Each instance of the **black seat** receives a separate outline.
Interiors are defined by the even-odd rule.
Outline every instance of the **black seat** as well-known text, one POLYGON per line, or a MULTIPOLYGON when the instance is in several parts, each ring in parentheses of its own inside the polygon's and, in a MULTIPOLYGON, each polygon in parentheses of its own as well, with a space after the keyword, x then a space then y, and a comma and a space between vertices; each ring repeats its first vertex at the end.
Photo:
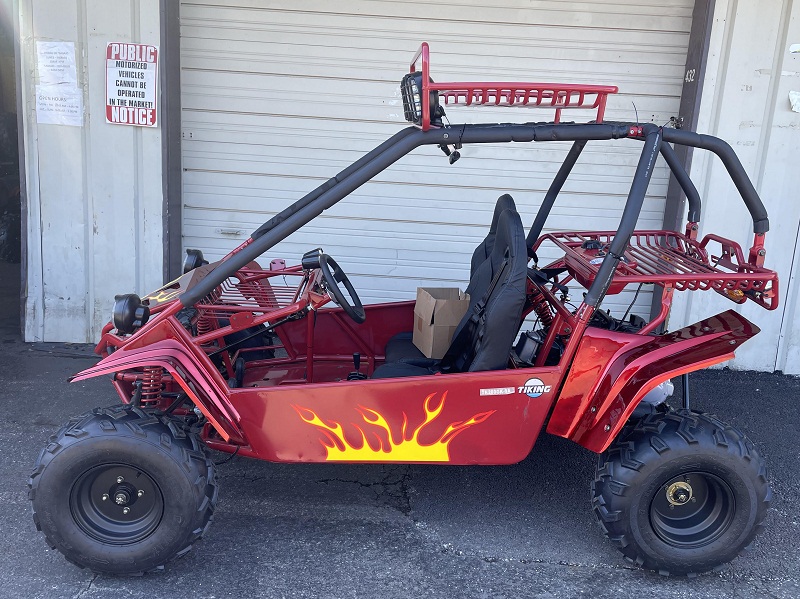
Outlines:
POLYGON ((503 194, 497 200, 490 226, 489 232, 485 238, 475 249, 471 260, 470 277, 472 277, 477 269, 491 254, 495 244, 496 234, 500 214, 505 210, 510 209, 516 211, 515 203, 511 195, 507 194, 503 194))
POLYGON ((426 357, 413 343, 413 333, 409 331, 400 333, 391 338, 388 342, 385 348, 385 363, 398 362, 409 359, 413 360, 426 357))
POLYGON ((374 371, 373 378, 386 378, 427 375, 437 372, 460 372, 504 369, 507 365, 509 354, 519 328, 526 295, 527 257, 524 231, 521 220, 516 211, 508 209, 502 212, 498 220, 494 246, 488 258, 478 267, 467 288, 470 298, 469 308, 456 329, 451 346, 441 361, 418 358, 386 363, 374 371))
MULTIPOLYGON (((489 231, 486 237, 475 249, 471 259, 470 274, 471 280, 480 265, 489 257, 495 244, 497 227, 500 214, 507 209, 516 210, 515 203, 511 195, 505 194, 499 197, 496 203, 489 231)), ((404 332, 396 335, 390 339, 385 348, 385 363, 404 361, 417 361, 426 357, 421 352, 412 342, 412 332, 404 332)), ((469 286, 466 292, 469 293, 469 286)))

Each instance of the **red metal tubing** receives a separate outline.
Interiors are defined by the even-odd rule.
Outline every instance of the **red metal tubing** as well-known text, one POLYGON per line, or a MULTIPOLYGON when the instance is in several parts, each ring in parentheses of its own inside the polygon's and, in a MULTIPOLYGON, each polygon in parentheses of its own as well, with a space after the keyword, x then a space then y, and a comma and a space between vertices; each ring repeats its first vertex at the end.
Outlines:
POLYGON ((545 103, 556 109, 554 122, 559 123, 561 119, 561 111, 565 108, 580 108, 597 109, 595 122, 602 123, 608 94, 619 92, 617 86, 603 85, 556 83, 520 82, 455 82, 435 83, 430 80, 430 49, 427 42, 423 42, 410 63, 410 73, 417 72, 417 62, 421 60, 421 83, 422 131, 427 131, 431 128, 430 115, 430 93, 434 91, 439 92, 443 103, 456 105, 462 102, 466 106, 491 104, 498 106, 504 103, 508 105, 541 106, 545 103))
POLYGON ((422 117, 422 130, 427 131, 431 128, 430 117, 430 99, 429 88, 430 84, 429 67, 430 60, 429 55, 429 47, 427 42, 423 42, 414 56, 410 66, 410 73, 415 72, 415 65, 420 56, 422 59, 422 88, 420 91, 421 95, 422 117))

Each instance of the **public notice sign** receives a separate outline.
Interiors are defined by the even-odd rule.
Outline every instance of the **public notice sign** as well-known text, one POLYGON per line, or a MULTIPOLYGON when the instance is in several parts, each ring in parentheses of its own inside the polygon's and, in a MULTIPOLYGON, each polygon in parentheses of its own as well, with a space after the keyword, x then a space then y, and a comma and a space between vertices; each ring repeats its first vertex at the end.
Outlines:
POLYGON ((107 90, 106 117, 108 123, 125 125, 157 127, 158 46, 124 43, 107 43, 107 90))

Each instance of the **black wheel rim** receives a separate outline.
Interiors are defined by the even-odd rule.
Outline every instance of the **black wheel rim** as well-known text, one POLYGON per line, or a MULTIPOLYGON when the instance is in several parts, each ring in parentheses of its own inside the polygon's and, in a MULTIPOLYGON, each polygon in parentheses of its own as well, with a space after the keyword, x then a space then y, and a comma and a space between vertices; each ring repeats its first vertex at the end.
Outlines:
POLYGON ((123 545, 139 542, 149 536, 158 526, 162 518, 164 504, 161 490, 152 478, 140 469, 124 464, 107 464, 90 469, 77 480, 70 493, 70 508, 75 521, 85 533, 97 540, 108 544, 123 545))
POLYGON ((684 473, 669 480, 659 488, 650 505, 650 520, 654 531, 662 541, 674 547, 693 548, 708 545, 721 537, 729 527, 735 511, 735 501, 733 493, 729 485, 719 477, 705 472, 692 471, 684 473))

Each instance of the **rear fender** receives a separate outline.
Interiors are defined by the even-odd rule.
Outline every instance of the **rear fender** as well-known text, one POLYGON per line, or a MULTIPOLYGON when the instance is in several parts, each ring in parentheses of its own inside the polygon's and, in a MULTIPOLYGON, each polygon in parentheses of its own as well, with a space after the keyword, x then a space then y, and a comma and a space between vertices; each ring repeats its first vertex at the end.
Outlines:
POLYGON ((239 425, 240 416, 228 399, 227 390, 211 377, 197 364, 197 360, 176 340, 166 339, 141 348, 129 349, 123 348, 109 355, 94 366, 71 377, 70 381, 75 382, 97 377, 149 366, 157 366, 165 369, 173 376, 176 382, 209 421, 214 428, 226 441, 240 444, 244 443, 244 436, 239 425))
POLYGON ((547 432, 568 438, 592 451, 601 452, 607 448, 620 431, 644 396, 667 379, 714 365, 732 358, 737 347, 761 330, 732 309, 674 332, 659 336, 644 336, 620 333, 589 327, 579 345, 572 365, 548 424, 547 432))

